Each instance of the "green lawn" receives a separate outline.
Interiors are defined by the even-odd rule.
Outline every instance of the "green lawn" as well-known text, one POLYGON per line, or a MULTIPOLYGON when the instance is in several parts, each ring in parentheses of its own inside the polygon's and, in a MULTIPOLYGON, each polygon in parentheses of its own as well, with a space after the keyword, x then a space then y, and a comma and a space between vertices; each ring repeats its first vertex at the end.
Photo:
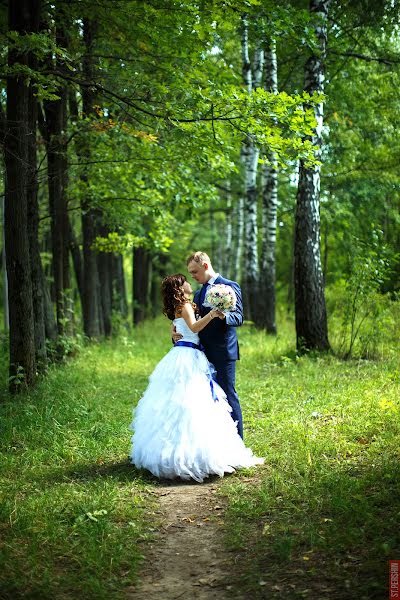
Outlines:
MULTIPOLYGON (((286 321, 278 338, 267 337, 246 325, 240 329, 242 359, 238 365, 238 388, 244 412, 246 442, 259 454, 266 457, 266 466, 224 478, 219 492, 226 498, 225 530, 227 546, 235 559, 236 587, 247 590, 250 598, 385 598, 389 558, 400 558, 399 523, 400 500, 399 477, 399 409, 400 367, 392 345, 383 361, 340 361, 332 355, 295 357, 293 325, 286 321)), ((146 386, 148 374, 170 346, 168 321, 161 317, 138 328, 133 335, 84 347, 75 359, 52 370, 33 392, 10 400, 3 390, 1 414, 0 598, 74 599, 79 598, 114 599, 123 597, 124 587, 134 582, 136 572, 159 518, 154 493, 157 482, 152 476, 134 469, 128 462, 131 411, 146 386)))

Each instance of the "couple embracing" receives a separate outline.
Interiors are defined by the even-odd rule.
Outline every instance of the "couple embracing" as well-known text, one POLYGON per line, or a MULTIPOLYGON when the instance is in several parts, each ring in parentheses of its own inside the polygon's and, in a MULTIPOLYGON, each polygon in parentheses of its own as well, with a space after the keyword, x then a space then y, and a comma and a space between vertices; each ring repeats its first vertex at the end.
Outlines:
POLYGON ((240 287, 237 283, 223 278, 213 270, 209 256, 202 252, 196 252, 187 259, 188 273, 203 287, 195 293, 193 304, 191 300, 192 289, 184 274, 170 275, 163 280, 161 288, 165 315, 173 322, 172 334, 174 345, 158 364, 149 379, 149 384, 134 413, 131 458, 136 467, 149 469, 156 477, 172 479, 178 477, 202 482, 205 477, 214 474, 221 476, 240 467, 248 467, 263 463, 263 459, 255 456, 243 443, 243 429, 241 408, 235 388, 235 364, 239 357, 236 328, 244 322, 240 287), (211 286, 222 284, 234 290, 235 307, 227 313, 204 302, 211 286))

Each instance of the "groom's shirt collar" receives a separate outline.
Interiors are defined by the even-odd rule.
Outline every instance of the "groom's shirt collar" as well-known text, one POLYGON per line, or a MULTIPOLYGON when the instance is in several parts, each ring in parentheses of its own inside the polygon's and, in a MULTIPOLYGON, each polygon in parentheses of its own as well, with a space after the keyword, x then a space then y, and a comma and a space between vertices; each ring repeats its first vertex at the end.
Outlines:
POLYGON ((206 283, 206 284, 211 285, 215 283, 216 279, 220 276, 219 273, 216 273, 214 277, 210 278, 206 283))

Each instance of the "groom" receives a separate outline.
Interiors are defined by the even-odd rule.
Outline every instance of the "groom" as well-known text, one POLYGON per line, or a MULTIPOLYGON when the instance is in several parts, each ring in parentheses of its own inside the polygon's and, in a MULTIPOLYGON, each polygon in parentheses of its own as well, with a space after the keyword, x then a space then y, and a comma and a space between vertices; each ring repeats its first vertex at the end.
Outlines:
MULTIPOLYGON (((214 271, 209 257, 206 253, 199 251, 191 255, 187 260, 188 273, 198 282, 202 284, 202 288, 195 293, 194 301, 199 310, 201 317, 205 316, 211 309, 203 305, 207 287, 213 284, 222 284, 232 287, 236 295, 236 306, 234 310, 227 313, 223 319, 217 318, 212 320, 209 325, 199 332, 199 336, 208 360, 213 364, 216 370, 216 380, 226 394, 228 402, 232 409, 231 416, 237 424, 238 433, 243 439, 243 427, 242 414, 238 396, 235 387, 235 380, 236 362, 239 358, 239 348, 237 338, 236 328, 243 324, 243 312, 241 292, 239 284, 224 278, 214 271)), ((174 342, 182 336, 174 334, 174 342)))

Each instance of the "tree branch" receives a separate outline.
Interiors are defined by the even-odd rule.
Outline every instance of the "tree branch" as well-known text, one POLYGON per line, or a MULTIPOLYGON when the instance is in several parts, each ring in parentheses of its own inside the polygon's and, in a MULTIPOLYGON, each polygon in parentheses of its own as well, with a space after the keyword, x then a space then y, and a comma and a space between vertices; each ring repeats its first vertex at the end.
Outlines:
POLYGON ((370 62, 377 62, 382 64, 391 65, 400 63, 400 58, 398 59, 383 57, 377 57, 365 55, 354 52, 338 52, 330 49, 329 53, 334 55, 354 58, 365 61, 370 62))
POLYGON ((128 106, 153 118, 158 118, 167 121, 181 123, 192 123, 204 121, 206 122, 219 121, 226 121, 230 122, 233 119, 239 119, 243 118, 242 115, 232 116, 226 116, 232 111, 230 110, 220 115, 208 117, 188 118, 181 118, 165 114, 152 112, 136 104, 129 99, 105 87, 100 83, 81 80, 62 72, 56 71, 47 71, 42 74, 51 75, 63 79, 84 87, 91 87, 96 89, 96 91, 102 94, 106 97, 119 100, 128 106))

